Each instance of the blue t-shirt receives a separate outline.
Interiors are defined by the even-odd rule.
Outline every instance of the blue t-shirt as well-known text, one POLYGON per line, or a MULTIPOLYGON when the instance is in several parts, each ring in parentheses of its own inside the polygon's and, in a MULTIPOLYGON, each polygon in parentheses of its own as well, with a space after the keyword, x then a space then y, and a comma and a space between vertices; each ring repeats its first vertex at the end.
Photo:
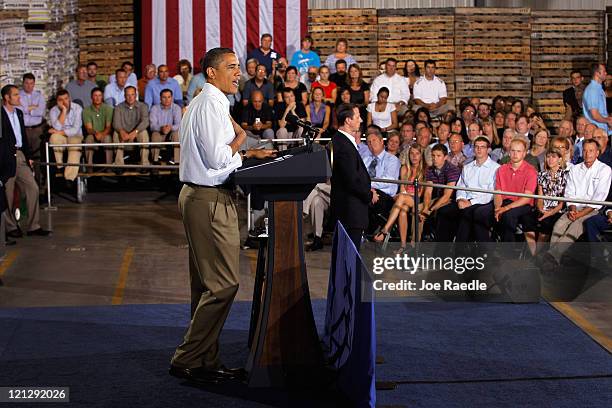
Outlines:
POLYGON ((584 114, 588 121, 600 128, 605 130, 609 134, 611 133, 606 123, 597 122, 592 118, 590 110, 593 109, 597 109, 601 116, 606 117, 608 116, 605 93, 601 84, 594 80, 592 80, 586 88, 583 95, 583 108, 584 114))
POLYGON ((320 67, 320 58, 315 52, 311 51, 305 53, 301 50, 297 50, 293 55, 290 62, 290 65, 295 66, 298 70, 300 75, 306 74, 309 66, 320 67))

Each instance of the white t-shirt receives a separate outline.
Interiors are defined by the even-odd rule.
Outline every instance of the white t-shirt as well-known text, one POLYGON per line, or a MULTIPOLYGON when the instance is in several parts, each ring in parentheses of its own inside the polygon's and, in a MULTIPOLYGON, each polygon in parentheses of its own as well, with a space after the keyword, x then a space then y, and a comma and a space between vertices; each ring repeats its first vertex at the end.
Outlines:
POLYGON ((443 80, 436 76, 434 76, 432 80, 427 80, 425 76, 421 76, 416 82, 413 89, 414 99, 418 99, 426 103, 436 103, 443 98, 447 98, 447 89, 443 80))
POLYGON ((372 123, 382 128, 386 128, 392 124, 391 112, 396 110, 395 106, 391 103, 387 103, 385 110, 382 112, 377 112, 375 108, 375 103, 370 103, 367 108, 367 111, 371 113, 372 119, 372 123))

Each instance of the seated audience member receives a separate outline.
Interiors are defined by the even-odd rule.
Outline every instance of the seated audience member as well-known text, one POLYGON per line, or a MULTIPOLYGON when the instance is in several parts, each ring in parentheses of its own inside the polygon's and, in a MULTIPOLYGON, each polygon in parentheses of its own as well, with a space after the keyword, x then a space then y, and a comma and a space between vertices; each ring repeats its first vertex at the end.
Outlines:
MULTIPOLYGON (((203 87, 206 82, 203 72, 199 72, 199 73, 193 76, 190 82, 187 92, 187 104, 191 103, 194 97, 195 97, 202 91, 203 87)), ((202 57, 199 62, 200 67, 204 66, 203 65, 204 58, 202 57)))
MULTIPOLYGON (((114 131, 113 138, 113 143, 143 142, 149 142, 149 135, 147 129, 149 125, 149 111, 146 104, 137 100, 136 89, 132 86, 125 88, 125 101, 118 105, 115 109, 113 117, 113 127, 114 131)), ((149 158, 149 145, 144 145, 140 147, 141 151, 141 165, 150 165, 149 158)), ((114 165, 124 165, 124 146, 117 146, 114 165)))
POLYGON ((485 102, 480 102, 478 106, 477 107, 478 111, 477 115, 479 120, 482 121, 489 119, 490 119, 491 109, 489 104, 485 102))
MULTIPOLYGON (((532 212, 531 216, 527 222, 522 226, 525 233, 525 238, 529 245, 530 251, 534 256, 537 249, 536 242, 548 242, 555 223, 561 216, 564 204, 562 201, 538 199, 536 201, 536 211, 532 212)), ((567 180, 567 176, 569 171, 565 166, 561 151, 556 149, 548 149, 545 155, 545 164, 544 169, 538 175, 538 185, 537 194, 541 195, 557 197, 563 197, 567 180)))
POLYGON ((181 107, 183 106, 182 91, 178 82, 173 78, 169 78, 169 70, 167 65, 158 65, 158 76, 150 81, 148 83, 145 89, 145 96, 144 100, 150 110, 154 104, 155 105, 160 104, 160 95, 162 90, 167 89, 171 90, 174 98, 174 102, 181 107))
POLYGON ((475 121, 468 126, 468 136, 469 142, 464 145, 463 152, 469 161, 473 160, 474 154, 474 146, 473 144, 477 137, 483 136, 482 127, 480 123, 475 121))
POLYGON ((370 99, 370 87, 363 79, 361 69, 358 64, 352 64, 348 70, 347 82, 343 85, 337 85, 341 88, 344 87, 348 87, 351 97, 351 102, 363 107, 367 105, 370 99))
POLYGON ((189 84, 193 76, 192 73, 192 66, 189 60, 185 59, 181 59, 178 63, 178 73, 173 78, 179 85, 181 89, 181 97, 183 101, 186 100, 187 93, 189 86, 189 84))
POLYGON ((290 113, 296 116, 300 119, 305 120, 306 118, 306 113, 304 105, 300 102, 296 102, 295 94, 291 88, 284 88, 282 92, 283 102, 277 104, 275 110, 275 119, 278 124, 278 129, 276 132, 276 139, 300 138, 302 133, 302 128, 294 124, 288 123, 286 120, 287 115, 290 113))
POLYGON ((41 139, 43 135, 46 122, 45 120, 46 104, 43 95, 39 90, 35 90, 35 76, 31 73, 25 73, 22 78, 23 89, 19 92, 21 105, 20 106, 23 113, 25 128, 25 136, 28 140, 29 147, 33 158, 40 158, 40 151, 41 139))
MULTIPOLYGON (((598 242, 600 234, 606 230, 612 228, 612 206, 608 205, 600 208, 597 214, 589 218, 584 221, 584 228, 587 240, 590 242, 598 242)), ((611 186, 608 195, 605 201, 612 202, 612 184, 611 186)))
MULTIPOLYGON (((505 129, 504 125, 505 123, 505 114, 504 112, 496 111, 494 115, 494 121, 495 127, 497 131, 497 135, 500 141, 503 137, 503 133, 505 129)), ((497 147, 492 146, 493 149, 497 147)))
POLYGON ((408 108, 408 103, 410 100, 410 96, 409 83, 408 79, 396 73, 397 61, 393 58, 389 58, 385 63, 385 72, 378 76, 374 79, 370 90, 371 102, 376 102, 379 90, 384 87, 388 89, 388 102, 394 104, 397 111, 401 116, 408 108))
MULTIPOLYGON (((603 201, 608 195, 610 187, 612 169, 598 160, 599 150, 596 140, 584 140, 583 145, 584 161, 572 167, 569 171, 564 196, 569 199, 576 198, 595 201, 603 201)), ((584 233, 584 221, 596 215, 601 206, 596 204, 581 204, 568 202, 566 211, 555 224, 552 233, 548 259, 557 264, 561 261, 562 256, 569 244, 576 241, 584 233)))
MULTIPOLYGON (((403 252, 407 246, 408 216, 414 207, 414 198, 415 188, 413 184, 400 184, 399 191, 394 198, 395 202, 392 208, 386 223, 377 235, 374 236, 374 241, 379 242, 383 241, 390 231, 394 223, 397 221, 399 225, 399 229, 401 245, 398 252, 403 252)), ((425 181, 426 167, 422 148, 418 144, 414 143, 403 151, 400 157, 401 168, 400 171, 400 180, 413 183, 416 179, 420 183, 425 181)), ((415 217, 412 217, 412 228, 411 243, 414 244, 416 238, 415 233, 415 217)), ((423 194, 424 188, 419 188, 419 197, 423 194)), ((418 231, 422 231, 421 227, 418 231)))
POLYGON ((558 131, 558 135, 564 137, 570 138, 570 140, 572 140, 574 135, 574 130, 573 123, 570 121, 566 120, 562 120, 559 127, 558 131))
POLYGON ((573 121, 582 114, 582 99, 585 88, 582 73, 578 70, 571 70, 570 76, 571 86, 563 92, 563 101, 565 108, 565 115, 564 119, 573 121))
MULTIPOLYGON (((455 204, 457 211, 456 216, 450 211, 446 213, 451 216, 447 221, 451 225, 458 219, 456 242, 470 242, 474 240, 478 242, 491 242, 490 228, 494 210, 492 194, 487 193, 458 190, 456 194, 456 200, 455 204)), ((475 188, 490 190, 495 190, 496 175, 499 165, 488 157, 488 151, 490 147, 490 143, 486 137, 480 136, 474 140, 474 160, 464 166, 457 184, 458 187, 475 188)))
POLYGON ((396 130, 392 130, 387 133, 387 136, 386 151, 391 154, 399 158, 400 150, 400 136, 398 131, 396 130))
POLYGON ((370 103, 367 108, 368 113, 367 120, 368 125, 373 124, 381 128, 382 133, 392 129, 397 129, 398 125, 398 121, 396 109, 394 104, 388 102, 389 90, 385 87, 383 87, 378 90, 376 102, 370 103))
POLYGON ((436 144, 440 144, 445 145, 450 151, 449 138, 451 133, 450 132, 450 126, 447 122, 443 122, 441 123, 440 123, 436 131, 437 138, 438 140, 431 145, 429 146, 432 147, 436 144))
POLYGON ((419 124, 417 124, 417 143, 423 148, 424 152, 425 162, 428 167, 432 167, 432 147, 430 147, 431 143, 432 137, 431 129, 429 127, 425 126, 419 128, 419 124))
POLYGON ((470 100, 470 105, 471 105, 475 108, 479 106, 481 102, 480 98, 478 97, 471 97, 470 100))
POLYGON ((507 159, 509 157, 510 145, 517 135, 515 130, 511 128, 506 128, 502 136, 502 146, 491 151, 490 156, 492 160, 498 163, 503 159, 507 159))
MULTIPOLYGON (((495 124, 491 118, 487 118, 482 120, 481 120, 483 135, 489 139, 490 145, 490 149, 494 149, 501 146, 501 141, 499 137, 496 129, 495 124)), ((503 137, 503 131, 502 134, 503 137)))
POLYGON ((69 81, 65 88, 69 93, 71 101, 79 105, 83 108, 88 107, 91 103, 91 92, 96 86, 96 84, 88 80, 87 71, 87 67, 83 64, 79 64, 76 69, 77 78, 69 81))
MULTIPOLYGON (((338 129, 338 124, 337 117, 336 113, 340 105, 345 104, 351 103, 350 100, 350 91, 346 88, 340 89, 340 91, 337 103, 332 106, 332 114, 331 112, 332 119, 332 126, 334 129, 338 129)), ((363 122, 361 125, 362 128, 366 127, 367 115, 361 118, 363 122)), ((358 109, 360 110, 360 115, 362 115, 362 110, 358 105, 358 109)))
POLYGON ((330 208, 331 186, 331 182, 325 183, 318 183, 305 200, 303 204, 303 213, 304 217, 310 216, 310 221, 313 228, 313 242, 307 247, 306 251, 315 251, 323 248, 324 247, 322 239, 324 220, 324 214, 330 208))
POLYGON ((341 38, 336 41, 335 52, 329 55, 326 59, 324 65, 328 66, 332 74, 335 73, 336 61, 340 60, 344 60, 347 66, 357 63, 353 56, 347 53, 348 45, 347 39, 341 38))
POLYGON ((331 73, 329 79, 336 84, 340 88, 345 87, 348 81, 347 66, 346 61, 342 60, 337 60, 335 64, 336 69, 334 73, 331 73))
MULTIPOLYGON (((83 110, 81 106, 71 101, 70 95, 67 90, 59 90, 56 95, 56 106, 49 111, 51 129, 50 127, 49 131, 51 144, 79 144, 83 142, 82 125, 82 114, 83 110)), ((68 164, 76 164, 80 163, 82 147, 72 147, 68 149, 68 164)), ((78 175, 79 166, 66 166, 64 173, 64 179, 71 181, 75 180, 78 175)), ((56 163, 63 164, 63 154, 66 149, 65 147, 53 147, 56 163)), ((64 168, 60 164, 57 169, 64 168)))
POLYGON ((241 75, 239 82, 239 93, 242 95, 245 86, 247 82, 251 79, 255 77, 256 73, 256 69, 259 64, 256 59, 250 59, 245 62, 246 70, 246 75, 241 75))
MULTIPOLYGON (((401 166, 399 159, 385 151, 382 133, 378 132, 370 131, 367 137, 368 150, 362 157, 365 166, 371 178, 392 179, 398 180, 401 166)), ((387 215, 393 206, 393 198, 397 191, 397 185, 388 183, 378 182, 371 182, 372 198, 372 202, 369 211, 369 217, 370 221, 369 226, 370 232, 383 224, 377 214, 382 214, 387 215)))
MULTIPOLYGON (((447 189, 427 186, 424 191, 423 208, 420 212, 419 216, 421 222, 425 223, 423 233, 435 231, 436 242, 451 242, 455 233, 453 226, 445 225, 443 221, 448 218, 443 215, 448 211, 453 209, 448 206, 454 200, 455 192, 453 189, 447 189)), ((447 159, 448 151, 445 146, 438 144, 433 147, 431 151, 432 161, 432 166, 429 166, 426 173, 426 181, 436 184, 442 184, 450 186, 455 186, 460 176, 461 171, 455 166, 449 163, 447 159)))
MULTIPOLYGON (((269 74, 268 78, 273 81, 274 87, 276 89, 282 89, 286 80, 286 72, 289 66, 288 62, 284 57, 280 57, 277 62, 275 61, 273 65, 273 74, 271 77, 269 74)), ((296 80, 299 81, 299 78, 296 80)))
POLYGON ((431 129, 431 117, 428 109, 424 107, 419 107, 416 111, 413 118, 413 123, 416 123, 415 124, 420 121, 426 123, 431 129))
POLYGON ((253 49, 248 55, 247 59, 256 59, 259 63, 265 65, 268 75, 271 75, 273 73, 273 69, 280 58, 280 54, 271 48, 272 44, 272 35, 268 33, 261 34, 260 47, 253 49))
POLYGON ((545 164, 546 156, 548 148, 550 136, 548 130, 544 129, 534 133, 533 142, 530 149, 529 154, 537 159, 539 164, 539 169, 545 169, 545 164))
POLYGON ((467 130, 468 126, 475 121, 476 121, 476 109, 473 105, 469 104, 469 105, 465 106, 461 112, 461 117, 466 127, 467 130))
POLYGON ((527 143, 529 148, 532 137, 530 132, 531 128, 530 127, 530 123, 528 117, 524 115, 519 115, 516 121, 516 131, 519 137, 522 137, 527 143))
POLYGON ((504 128, 506 129, 510 128, 508 129, 516 130, 516 124, 517 118, 518 116, 513 112, 507 112, 505 116, 504 128))
MULTIPOLYGON (((26 221, 28 235, 48 236, 50 232, 42 229, 39 223, 39 189, 34 177, 32 169, 33 164, 24 125, 23 114, 19 108, 21 102, 18 88, 14 85, 5 85, 0 92, 3 105, 0 109, 0 135, 6 139, 1 141, 8 152, 2 156, 3 160, 7 155, 8 163, 2 163, 4 168, 8 167, 8 173, 3 170, 1 177, 3 184, 7 207, 1 216, 2 216, 6 225, 6 236, 12 238, 21 238, 23 234, 15 217, 15 209, 14 190, 16 184, 23 198, 25 197, 28 217, 26 221)), ((4 231, 0 231, 0 237, 3 246, 5 240, 4 231)))
POLYGON ((428 59, 425 63, 425 75, 418 79, 414 85, 414 92, 413 97, 415 110, 421 107, 426 107, 433 117, 437 117, 448 111, 451 107, 447 102, 448 97, 446 85, 443 80, 435 75, 436 69, 436 62, 428 59))
POLYGON ((612 124, 612 118, 607 110, 605 90, 602 87, 607 75, 606 68, 604 64, 597 63, 592 65, 591 69, 592 79, 584 90, 582 103, 583 113, 589 122, 602 129, 607 132, 612 124))
POLYGON ((241 126, 246 131, 247 137, 244 145, 244 149, 256 148, 262 146, 266 146, 266 148, 272 148, 272 142, 269 141, 261 143, 261 139, 274 139, 274 130, 272 129, 273 113, 271 107, 266 103, 264 103, 264 94, 259 90, 254 90, 250 93, 251 103, 242 111, 241 126))
MULTIPOLYGON (((527 163, 534 167, 537 173, 540 171, 540 163, 538 159, 529 152, 528 151, 524 159, 527 163)), ((499 164, 506 164, 511 162, 510 151, 506 149, 505 145, 503 146, 504 150, 505 155, 500 159, 498 161, 499 164)), ((519 139, 525 141, 529 146, 529 142, 521 136, 516 135, 512 140, 516 140, 519 139)))
POLYGON ((543 130, 547 130, 547 127, 542 118, 538 113, 533 113, 527 117, 529 117, 530 134, 535 135, 538 131, 543 130))
POLYGON ((585 140, 592 139, 593 134, 594 132, 597 128, 598 127, 590 123, 589 122, 585 128, 584 137, 585 140))
POLYGON ((523 101, 519 99, 515 99, 513 103, 512 101, 511 107, 511 111, 515 113, 517 116, 517 121, 519 116, 524 114, 525 110, 523 101))
MULTIPOLYGON (((495 186, 496 190, 519 193, 534 194, 537 187, 537 172, 535 168, 524 160, 527 154, 527 142, 521 138, 516 138, 511 141, 509 154, 510 160, 508 163, 501 165, 497 172, 495 186)), ((494 216, 501 229, 501 238, 503 242, 514 242, 516 229, 517 225, 526 217, 528 217, 534 203, 532 198, 512 196, 508 195, 495 195, 494 200, 494 216)))
POLYGON ((493 111, 497 113, 498 112, 505 113, 505 102, 504 98, 500 95, 498 95, 493 98, 492 103, 492 107, 493 111))
POLYGON ((86 66, 87 70, 88 80, 96 84, 96 86, 103 90, 107 84, 107 77, 104 75, 99 75, 97 72, 98 67, 97 63, 93 61, 89 61, 86 66))
POLYGON ((410 122, 405 122, 400 126, 401 146, 402 151, 407 148, 411 145, 416 141, 416 135, 413 124, 410 122))
POLYGON ((322 88, 314 87, 311 93, 311 102, 305 107, 307 119, 312 125, 320 130, 319 135, 323 134, 328 129, 330 122, 330 114, 331 108, 324 103, 324 93, 322 88))
POLYGON ((603 129, 598 128, 593 132, 592 140, 595 140, 597 142, 599 149, 598 161, 599 161, 611 167, 612 167, 612 154, 611 147, 609 143, 609 137, 603 129))
POLYGON ((116 80, 106 85, 104 92, 104 99, 105 103, 113 107, 115 107, 121 103, 125 101, 125 90, 126 86, 127 74, 123 69, 120 69, 115 71, 116 80))
POLYGON ((463 151, 464 145, 462 137, 457 133, 451 133, 449 140, 449 153, 447 159, 450 163, 457 167, 461 169, 467 160, 467 158, 463 151))
POLYGON ((409 89, 412 95, 415 82, 421 77, 419 65, 417 63, 414 59, 409 59, 405 62, 404 69, 404 76, 408 79, 409 83, 409 89))
POLYGON ((307 73, 310 67, 318 67, 321 65, 319 55, 311 49, 313 43, 313 39, 309 34, 303 37, 301 44, 301 49, 296 51, 292 56, 290 63, 291 66, 294 66, 298 69, 299 75, 302 81, 305 81, 307 73))
MULTIPOLYGON (((586 130, 588 122, 584 116, 579 116, 576 120, 576 133, 574 141, 574 149, 572 157, 572 162, 575 164, 581 161, 582 155, 582 144, 586 136, 586 130)), ((593 124, 593 132, 595 127, 593 124)), ((592 131, 590 137, 592 139, 592 131)))
POLYGON ((156 74, 156 68, 155 64, 147 64, 144 69, 144 74, 142 78, 138 79, 137 85, 138 94, 141 101, 145 100, 144 99, 145 92, 148 82, 154 79, 156 74))
MULTIPOLYGON (((83 124, 86 132, 85 143, 91 144, 94 143, 112 143, 112 138, 111 134, 112 128, 113 108, 103 102, 103 94, 101 88, 94 88, 91 93, 91 104, 83 110, 83 124)), ((85 148, 87 164, 93 164, 93 158, 96 148, 88 147, 85 148)), ((113 152, 112 147, 104 147, 106 164, 111 164, 113 160, 113 152)), ((93 171, 93 168, 87 168, 88 171, 93 171)))
MULTIPOLYGON (((308 100, 308 94, 305 85, 300 82, 297 70, 294 66, 289 66, 286 71, 286 77, 284 82, 277 90, 277 99, 278 101, 282 100, 282 91, 287 88, 291 89, 295 95, 296 101, 300 101, 304 105, 306 105, 308 100)), ((316 87, 319 82, 318 80, 311 86, 316 87)))
POLYGON ((331 104, 335 103, 337 97, 338 89, 337 85, 329 80, 330 72, 329 67, 322 65, 319 69, 319 79, 311 86, 314 88, 321 88, 324 92, 324 102, 331 104))
MULTIPOLYGON (((181 109, 177 104, 173 102, 174 96, 171 90, 165 89, 160 92, 160 104, 153 105, 149 113, 149 121, 152 142, 179 142, 179 132, 182 116, 181 109)), ((151 146, 153 164, 160 165, 160 154, 161 148, 158 144, 157 146, 151 146)), ((178 164, 180 161, 180 145, 173 145, 173 158, 170 164, 178 164)))
POLYGON ((560 136, 556 136, 550 140, 549 144, 550 148, 555 150, 559 150, 562 155, 563 162, 568 170, 573 166, 569 152, 571 145, 569 139, 560 136))
POLYGON ((274 103, 275 95, 273 85, 266 77, 266 67, 259 63, 256 68, 255 75, 253 78, 246 82, 242 96, 242 102, 243 106, 247 106, 253 92, 257 90, 261 92, 268 105, 272 107, 274 103))
POLYGON ((462 118, 455 118, 450 122, 451 124, 451 133, 456 133, 461 135, 464 144, 469 143, 469 140, 467 132, 467 128, 465 123, 462 118))
MULTIPOLYGON (((125 61, 120 68, 126 72, 126 86, 133 86, 137 89, 137 75, 133 72, 134 68, 133 64, 129 61, 125 61)), ((109 84, 117 81, 116 77, 116 73, 109 77, 109 84)))
POLYGON ((308 68, 307 74, 305 78, 302 83, 304 84, 306 88, 308 93, 310 93, 312 89, 312 85, 316 82, 318 81, 318 71, 319 71, 318 67, 316 67, 312 66, 308 68))

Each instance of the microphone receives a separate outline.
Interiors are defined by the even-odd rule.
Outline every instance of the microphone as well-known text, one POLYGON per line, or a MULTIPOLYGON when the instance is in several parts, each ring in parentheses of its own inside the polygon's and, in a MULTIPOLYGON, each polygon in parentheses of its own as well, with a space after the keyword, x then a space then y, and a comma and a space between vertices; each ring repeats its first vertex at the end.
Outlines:
POLYGON ((312 126, 312 123, 308 121, 304 121, 300 119, 299 118, 299 117, 291 113, 288 113, 285 118, 288 123, 294 125, 304 128, 308 130, 316 130, 316 128, 312 126))

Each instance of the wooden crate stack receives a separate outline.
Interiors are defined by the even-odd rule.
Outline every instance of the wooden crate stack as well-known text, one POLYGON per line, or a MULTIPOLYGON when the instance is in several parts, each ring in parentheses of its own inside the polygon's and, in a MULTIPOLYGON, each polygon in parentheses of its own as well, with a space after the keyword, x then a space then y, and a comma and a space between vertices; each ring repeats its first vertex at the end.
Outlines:
POLYGON ((607 32, 607 71, 612 73, 612 7, 606 7, 607 32))
POLYGON ((321 60, 324 64, 326 57, 334 52, 337 39, 342 38, 347 39, 349 46, 348 51, 356 60, 362 69, 364 77, 367 81, 378 74, 377 43, 377 33, 378 27, 376 9, 346 9, 322 10, 309 10, 309 31, 314 41, 314 47, 320 51, 321 60))
POLYGON ((378 55, 380 62, 392 56, 397 59, 399 71, 402 75, 406 60, 413 59, 418 63, 422 75, 424 75, 424 60, 431 59, 436 61, 437 75, 446 82, 449 101, 454 101, 455 96, 454 63, 455 56, 454 45, 454 10, 450 8, 437 8, 435 9, 384 9, 378 11, 378 55))
POLYGON ((79 0, 79 35, 80 63, 86 63, 94 60, 98 65, 98 73, 105 75, 110 75, 120 67, 123 61, 129 61, 134 62, 134 0, 114 0, 111 5, 99 0, 79 0))
POLYGON ((488 101, 497 95, 518 97, 527 103, 531 95, 530 32, 530 8, 455 8, 455 76, 457 101, 462 97, 478 97, 488 101))
POLYGON ((595 62, 605 62, 604 25, 604 11, 582 10, 578 13, 572 10, 560 10, 532 11, 532 44, 531 55, 533 80, 532 95, 535 107, 543 116, 551 130, 557 128, 564 115, 565 110, 562 98, 563 91, 570 86, 570 72, 576 68, 582 72, 586 82, 590 80, 590 65, 595 62))

